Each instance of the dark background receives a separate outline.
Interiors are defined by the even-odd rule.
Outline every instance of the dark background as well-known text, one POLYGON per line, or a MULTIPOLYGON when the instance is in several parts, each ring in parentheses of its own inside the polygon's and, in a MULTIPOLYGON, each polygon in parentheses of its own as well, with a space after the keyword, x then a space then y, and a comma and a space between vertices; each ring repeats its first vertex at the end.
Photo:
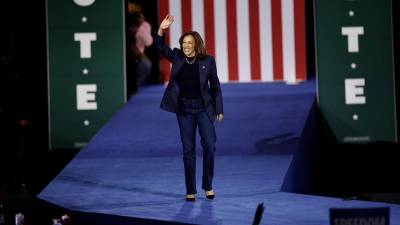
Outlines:
MULTIPOLYGON (((75 155, 79 150, 48 150, 47 66, 46 21, 45 0, 21 1, 2 0, 0 4, 0 53, 12 55, 12 70, 19 75, 22 89, 18 97, 18 102, 23 110, 23 117, 31 122, 28 127, 18 130, 19 138, 19 147, 22 153, 23 165, 22 172, 26 190, 33 195, 38 194, 60 171, 75 155)), ((318 121, 318 140, 311 152, 310 163, 313 169, 310 181, 311 191, 316 194, 333 196, 346 198, 354 196, 358 198, 377 200, 370 193, 381 193, 393 195, 386 201, 394 201, 394 194, 400 193, 400 189, 395 181, 400 168, 399 145, 391 143, 373 143, 365 145, 349 145, 333 143, 325 137, 330 135, 320 125, 322 121, 318 121)), ((308 79, 315 78, 315 70, 313 18, 313 1, 306 0, 307 60, 308 79)), ((394 26, 394 39, 396 86, 399 87, 399 74, 400 64, 399 29, 400 23, 398 13, 399 5, 398 1, 393 0, 394 26)), ((147 20, 151 23, 154 33, 158 25, 157 10, 157 1, 139 0, 147 20)), ((146 80, 146 84, 159 83, 158 66, 158 54, 153 45, 145 51, 152 60, 153 64, 152 75, 146 80)), ((396 92, 397 118, 400 118, 399 113, 399 91, 396 92)), ((1 151, 5 150, 0 145, 1 151)))

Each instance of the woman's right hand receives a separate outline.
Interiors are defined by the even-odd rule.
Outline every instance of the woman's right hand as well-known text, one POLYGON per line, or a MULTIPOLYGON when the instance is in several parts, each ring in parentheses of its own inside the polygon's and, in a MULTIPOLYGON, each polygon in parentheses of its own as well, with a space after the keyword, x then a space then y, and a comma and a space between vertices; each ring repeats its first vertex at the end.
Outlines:
POLYGON ((165 29, 168 29, 173 22, 174 21, 174 17, 169 15, 166 15, 166 16, 162 22, 161 23, 158 30, 158 33, 161 37, 163 34, 165 29))

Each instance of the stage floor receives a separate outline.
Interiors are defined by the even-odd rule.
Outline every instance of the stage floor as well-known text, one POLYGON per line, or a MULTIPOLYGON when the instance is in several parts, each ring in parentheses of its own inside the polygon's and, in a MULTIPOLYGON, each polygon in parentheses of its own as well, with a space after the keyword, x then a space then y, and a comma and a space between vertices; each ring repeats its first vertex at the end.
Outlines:
POLYGON ((201 189, 201 148, 197 149, 197 165, 198 197, 196 202, 184 202, 185 191, 182 159, 178 128, 175 115, 161 111, 158 107, 163 90, 162 86, 145 87, 117 112, 89 143, 43 191, 39 194, 39 198, 71 210, 100 213, 153 220, 193 224, 219 224, 236 225, 251 224, 258 204, 264 202, 265 210, 261 224, 287 225, 318 224, 329 224, 329 208, 340 208, 390 207, 392 225, 400 224, 400 205, 353 200, 345 201, 341 199, 282 192, 281 188, 295 151, 299 146, 300 135, 315 97, 315 82, 311 81, 295 85, 280 83, 228 84, 223 85, 225 116, 223 123, 216 125, 218 139, 214 183, 216 199, 212 201, 206 200, 201 189))

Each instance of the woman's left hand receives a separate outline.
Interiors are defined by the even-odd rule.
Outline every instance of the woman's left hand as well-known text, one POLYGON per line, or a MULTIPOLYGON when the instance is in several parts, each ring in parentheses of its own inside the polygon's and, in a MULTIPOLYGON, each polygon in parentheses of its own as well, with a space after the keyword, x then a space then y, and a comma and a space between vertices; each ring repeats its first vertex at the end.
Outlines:
POLYGON ((221 122, 223 118, 223 114, 218 114, 216 117, 217 121, 220 122, 221 122))

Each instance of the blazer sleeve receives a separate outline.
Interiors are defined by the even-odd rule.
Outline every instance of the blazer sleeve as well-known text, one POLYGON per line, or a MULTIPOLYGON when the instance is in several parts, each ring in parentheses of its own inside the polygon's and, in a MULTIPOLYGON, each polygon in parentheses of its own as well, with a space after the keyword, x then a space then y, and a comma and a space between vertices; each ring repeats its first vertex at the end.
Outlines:
POLYGON ((164 38, 165 37, 159 36, 157 33, 155 36, 155 45, 159 52, 164 56, 171 62, 173 61, 173 51, 170 47, 166 45, 164 38))
POLYGON ((209 80, 210 84, 211 94, 214 100, 215 104, 215 108, 216 114, 223 114, 223 106, 222 93, 220 84, 219 79, 217 73, 216 63, 214 57, 211 57, 211 71, 209 80))

